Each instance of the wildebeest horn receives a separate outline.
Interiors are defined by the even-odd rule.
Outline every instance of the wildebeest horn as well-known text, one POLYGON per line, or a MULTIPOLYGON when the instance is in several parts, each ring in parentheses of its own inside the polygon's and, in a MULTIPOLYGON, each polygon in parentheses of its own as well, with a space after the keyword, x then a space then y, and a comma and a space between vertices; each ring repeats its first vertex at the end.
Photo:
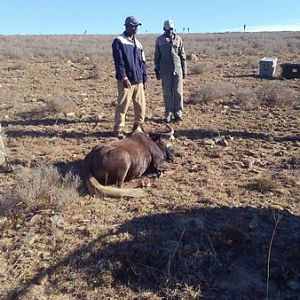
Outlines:
POLYGON ((163 124, 167 126, 166 127, 171 131, 167 133, 160 133, 163 135, 170 136, 170 137, 174 135, 174 130, 169 124, 165 123, 163 124))
POLYGON ((154 134, 156 137, 156 135, 167 136, 171 138, 172 138, 174 134, 174 130, 169 124, 165 123, 163 124, 171 131, 169 132, 156 132, 151 134, 154 134))

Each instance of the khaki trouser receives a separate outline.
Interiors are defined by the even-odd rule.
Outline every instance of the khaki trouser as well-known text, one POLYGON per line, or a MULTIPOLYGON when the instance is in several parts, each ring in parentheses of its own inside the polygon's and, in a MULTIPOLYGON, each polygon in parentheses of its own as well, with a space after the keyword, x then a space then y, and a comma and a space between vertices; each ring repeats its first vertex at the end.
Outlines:
POLYGON ((145 99, 144 88, 143 83, 136 84, 132 84, 130 88, 124 88, 122 81, 117 81, 118 94, 117 105, 115 111, 115 122, 114 131, 122 130, 125 125, 126 114, 132 99, 134 111, 134 123, 133 127, 144 124, 145 114, 145 99))
POLYGON ((1 127, 0 130, 0 165, 2 165, 5 161, 5 157, 6 157, 4 144, 1 132, 1 127))
POLYGON ((183 104, 183 79, 181 74, 175 74, 169 73, 171 74, 161 74, 162 85, 164 102, 165 108, 165 116, 171 115, 175 115, 182 116, 183 104))

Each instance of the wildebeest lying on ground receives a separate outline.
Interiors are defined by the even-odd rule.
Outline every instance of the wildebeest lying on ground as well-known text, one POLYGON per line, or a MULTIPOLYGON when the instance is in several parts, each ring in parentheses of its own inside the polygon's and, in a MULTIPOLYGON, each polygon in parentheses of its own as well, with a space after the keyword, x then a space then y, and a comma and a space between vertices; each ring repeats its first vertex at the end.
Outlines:
POLYGON ((85 157, 85 169, 88 189, 90 194, 98 196, 103 195, 114 197, 143 197, 146 193, 142 189, 126 188, 122 188, 124 181, 128 181, 141 176, 147 172, 154 172, 159 173, 165 170, 169 167, 169 161, 172 160, 170 148, 162 141, 161 136, 166 135, 173 138, 174 130, 167 125, 170 130, 168 133, 153 133, 148 134, 144 132, 135 132, 122 140, 113 141, 95 146, 85 157))

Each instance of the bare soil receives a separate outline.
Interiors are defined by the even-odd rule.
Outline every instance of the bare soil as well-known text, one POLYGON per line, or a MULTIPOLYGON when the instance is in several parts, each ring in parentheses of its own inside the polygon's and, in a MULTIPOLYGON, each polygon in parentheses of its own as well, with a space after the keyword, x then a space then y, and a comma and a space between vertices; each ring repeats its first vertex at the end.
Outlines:
MULTIPOLYGON (((264 56, 264 49, 258 48, 249 53, 242 49, 230 55, 202 54, 192 42, 192 38, 201 44, 201 37, 194 36, 188 40, 186 51, 198 55, 199 61, 188 61, 189 70, 200 62, 206 65, 204 73, 200 71, 188 74, 184 83, 185 108, 183 122, 173 123, 176 139, 173 144, 176 154, 173 172, 168 172, 159 178, 149 177, 152 186, 145 188, 149 196, 139 199, 92 198, 86 192, 82 170, 84 156, 96 145, 114 139, 112 133, 116 95, 116 84, 109 40, 99 37, 99 47, 106 48, 95 63, 83 55, 78 60, 67 56, 3 57, 0 61, 1 128, 5 133, 9 160, 17 170, 11 174, 0 174, 0 190, 3 197, 16 186, 17 174, 22 168, 32 168, 42 165, 54 165, 63 177, 69 171, 80 176, 82 183, 78 196, 63 206, 38 208, 27 206, 25 200, 1 212, 0 239, 0 299, 279 299, 300 299, 300 79, 281 80, 279 64, 273 79, 258 78, 259 60, 264 56), (275 103, 252 103, 246 94, 243 104, 237 101, 238 90, 265 89, 278 86, 287 94, 275 103), (191 95, 209 81, 217 88, 226 83, 231 91, 203 103, 190 100, 191 95), (63 219, 61 223, 55 222, 55 217, 63 219), (292 100, 288 100, 291 92, 295 94, 292 100)), ((163 115, 162 89, 153 72, 152 52, 153 36, 148 44, 146 36, 142 36, 145 50, 148 55, 149 79, 147 90, 147 117, 144 130, 164 130, 163 115)), ((300 56, 299 52, 266 52, 277 56, 279 62, 300 62, 300 56)), ((128 131, 131 130, 133 113, 131 108, 127 118, 128 131)))

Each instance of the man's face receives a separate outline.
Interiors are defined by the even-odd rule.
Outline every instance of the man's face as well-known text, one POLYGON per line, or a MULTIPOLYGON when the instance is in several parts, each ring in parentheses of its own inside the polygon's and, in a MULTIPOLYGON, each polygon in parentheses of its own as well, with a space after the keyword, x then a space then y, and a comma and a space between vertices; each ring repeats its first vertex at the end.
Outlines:
POLYGON ((174 31, 173 28, 169 28, 171 29, 165 30, 166 35, 170 37, 171 36, 172 36, 174 31))
POLYGON ((135 35, 137 33, 138 29, 138 25, 136 26, 134 26, 130 24, 129 24, 127 25, 126 26, 126 32, 130 35, 135 35))

